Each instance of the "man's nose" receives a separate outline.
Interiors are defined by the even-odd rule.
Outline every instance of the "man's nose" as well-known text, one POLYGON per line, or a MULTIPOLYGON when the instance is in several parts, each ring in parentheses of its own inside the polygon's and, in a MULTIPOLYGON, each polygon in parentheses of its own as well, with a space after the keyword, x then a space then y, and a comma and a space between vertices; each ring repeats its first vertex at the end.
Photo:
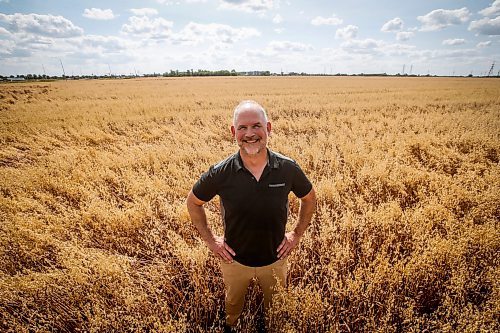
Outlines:
POLYGON ((245 136, 247 137, 251 137, 254 136, 255 132, 252 128, 247 128, 245 132, 245 136))

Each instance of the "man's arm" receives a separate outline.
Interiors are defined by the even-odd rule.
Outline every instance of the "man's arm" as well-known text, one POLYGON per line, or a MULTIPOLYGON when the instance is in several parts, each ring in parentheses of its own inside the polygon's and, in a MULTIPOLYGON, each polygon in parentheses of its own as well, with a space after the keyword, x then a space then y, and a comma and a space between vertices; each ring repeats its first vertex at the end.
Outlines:
POLYGON ((197 198, 191 190, 187 197, 186 203, 189 214, 193 223, 204 241, 210 250, 217 256, 229 263, 233 261, 233 257, 235 253, 225 242, 223 237, 215 236, 209 228, 203 204, 206 202, 197 198))
POLYGON ((284 238, 277 250, 279 259, 283 259, 287 257, 294 248, 296 247, 304 233, 311 220, 316 207, 316 196, 313 188, 309 193, 300 199, 300 204, 298 221, 293 231, 286 233, 284 238))

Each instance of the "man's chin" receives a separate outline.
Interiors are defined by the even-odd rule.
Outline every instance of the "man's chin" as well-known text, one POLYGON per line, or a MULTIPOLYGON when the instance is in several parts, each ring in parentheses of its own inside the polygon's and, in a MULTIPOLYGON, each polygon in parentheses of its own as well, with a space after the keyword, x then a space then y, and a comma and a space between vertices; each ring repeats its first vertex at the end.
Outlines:
POLYGON ((262 147, 242 147, 242 148, 246 155, 254 156, 259 154, 262 150, 262 147))

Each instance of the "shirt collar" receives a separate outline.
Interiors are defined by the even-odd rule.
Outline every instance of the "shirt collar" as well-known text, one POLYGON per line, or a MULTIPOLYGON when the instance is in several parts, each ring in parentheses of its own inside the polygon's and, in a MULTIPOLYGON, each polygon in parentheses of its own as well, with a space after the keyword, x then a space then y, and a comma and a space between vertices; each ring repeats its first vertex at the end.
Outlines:
MULTIPOLYGON (((279 163, 277 158, 274 152, 273 152, 269 149, 267 149, 268 157, 268 161, 267 166, 271 168, 275 169, 279 168, 279 163)), ((240 155, 240 151, 238 149, 238 151, 235 155, 234 162, 234 166, 237 172, 238 171, 244 167, 243 162, 240 155)))

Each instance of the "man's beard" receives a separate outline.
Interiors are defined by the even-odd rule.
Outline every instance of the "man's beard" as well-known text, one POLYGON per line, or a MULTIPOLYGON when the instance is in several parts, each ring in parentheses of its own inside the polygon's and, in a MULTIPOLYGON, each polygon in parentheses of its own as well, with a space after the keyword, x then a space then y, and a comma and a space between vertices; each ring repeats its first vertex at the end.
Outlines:
POLYGON ((266 143, 262 141, 262 138, 259 138, 258 141, 254 144, 250 144, 246 142, 241 142, 239 146, 247 155, 254 156, 259 154, 266 147, 266 143))

